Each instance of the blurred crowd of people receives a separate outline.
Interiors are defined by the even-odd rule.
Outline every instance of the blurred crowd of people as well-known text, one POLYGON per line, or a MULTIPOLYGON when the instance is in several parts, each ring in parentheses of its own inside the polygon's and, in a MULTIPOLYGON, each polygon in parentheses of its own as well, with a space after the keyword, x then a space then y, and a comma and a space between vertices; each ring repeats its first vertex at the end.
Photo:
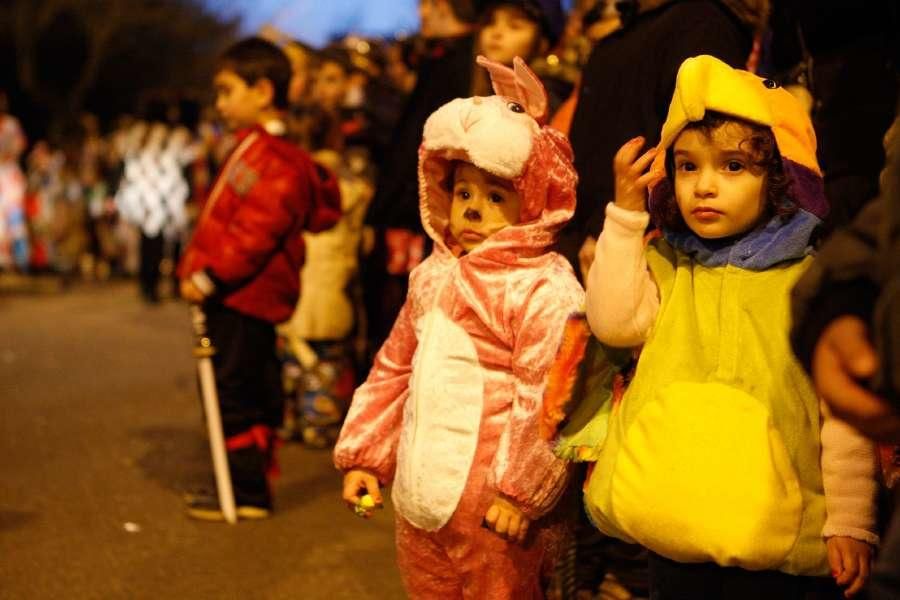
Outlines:
POLYGON ((123 115, 105 135, 96 116, 85 112, 65 140, 37 139, 28 144, 18 121, 0 106, 0 120, 3 124, 3 182, 0 186, 4 217, 0 232, 0 270, 35 274, 56 273, 68 281, 77 278, 104 281, 114 276, 140 276, 154 285, 141 285, 146 299, 152 302, 159 300, 159 273, 171 272, 178 245, 187 231, 191 202, 197 200, 210 176, 211 160, 216 156, 215 141, 202 137, 204 126, 196 130, 164 118, 145 120, 123 115))

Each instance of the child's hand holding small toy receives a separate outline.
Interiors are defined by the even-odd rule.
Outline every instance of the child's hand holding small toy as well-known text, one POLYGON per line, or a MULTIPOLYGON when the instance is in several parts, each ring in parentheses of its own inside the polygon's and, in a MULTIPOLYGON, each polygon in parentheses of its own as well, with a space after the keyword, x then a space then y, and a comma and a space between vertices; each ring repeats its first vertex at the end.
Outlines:
POLYGON ((182 297, 189 302, 195 304, 202 304, 205 299, 204 295, 200 290, 188 277, 180 281, 180 293, 182 297))
POLYGON ((531 521, 522 514, 520 510, 504 498, 497 496, 487 511, 484 519, 487 527, 502 537, 512 542, 523 544, 531 521))
POLYGON ((827 539, 826 543, 829 563, 833 576, 839 586, 845 587, 844 596, 850 598, 859 592, 868 581, 873 552, 871 547, 868 543, 845 536, 834 536, 827 539))
POLYGON ((376 508, 383 508, 383 502, 377 477, 369 471, 362 469, 355 469, 345 473, 343 484, 343 499, 351 510, 358 516, 368 519, 376 508))
POLYGON ((652 170, 647 170, 657 154, 657 148, 651 148, 639 157, 637 157, 645 142, 645 138, 639 136, 627 142, 619 149, 614 158, 613 165, 615 177, 615 204, 623 209, 635 211, 644 211, 646 206, 647 188, 661 179, 666 174, 652 170))

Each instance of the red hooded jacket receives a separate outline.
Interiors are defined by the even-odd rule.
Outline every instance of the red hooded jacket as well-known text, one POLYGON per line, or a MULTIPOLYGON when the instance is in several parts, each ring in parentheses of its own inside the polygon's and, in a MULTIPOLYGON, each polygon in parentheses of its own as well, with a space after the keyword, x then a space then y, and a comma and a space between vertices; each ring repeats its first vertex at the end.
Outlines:
POLYGON ((291 316, 299 296, 299 272, 304 260, 303 231, 318 232, 332 227, 340 217, 340 194, 336 179, 330 172, 314 163, 307 153, 290 143, 268 133, 258 126, 239 133, 237 147, 228 157, 203 208, 192 238, 179 265, 179 277, 186 278, 201 270, 216 284, 216 296, 225 305, 244 314, 274 323, 284 321, 291 316))

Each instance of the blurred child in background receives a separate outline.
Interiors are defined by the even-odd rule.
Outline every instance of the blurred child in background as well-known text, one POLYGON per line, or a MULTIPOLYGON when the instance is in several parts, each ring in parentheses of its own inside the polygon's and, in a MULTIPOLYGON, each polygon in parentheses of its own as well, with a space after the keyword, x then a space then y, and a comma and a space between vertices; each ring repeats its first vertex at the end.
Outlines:
POLYGON ((324 448, 334 443, 354 389, 360 352, 354 340, 365 335, 362 300, 357 277, 364 216, 373 192, 371 180, 354 167, 353 155, 345 152, 337 118, 331 110, 311 108, 303 115, 303 143, 317 162, 332 171, 337 177, 341 194, 342 218, 332 229, 319 233, 305 233, 306 259, 300 275, 302 288, 316 292, 302 295, 292 318, 277 329, 287 342, 287 350, 300 369, 294 377, 285 411, 285 438, 298 431, 306 445, 317 448, 324 448))
MULTIPOLYGON (((289 318, 299 297, 299 272, 304 260, 303 231, 319 232, 335 224, 340 216, 337 185, 328 171, 315 165, 307 154, 282 136, 287 132, 283 117, 288 105, 287 95, 292 66, 278 47, 260 38, 249 38, 232 45, 218 60, 215 80, 218 109, 224 121, 236 134, 238 145, 226 159, 201 212, 195 231, 179 266, 181 296, 204 309, 210 339, 217 350, 213 362, 238 518, 257 519, 268 517, 274 505, 270 479, 275 473, 275 429, 283 420, 283 402, 276 349, 275 325, 289 318)), ((188 514, 195 519, 224 520, 216 495, 208 492, 188 497, 188 514)))
POLYGON ((18 162, 26 144, 26 139, 17 119, 9 114, 8 99, 5 91, 0 90, 0 271, 14 268, 22 271, 27 270, 29 253, 28 238, 24 204, 26 188, 26 181, 18 162))
MULTIPOLYGON (((477 51, 492 60, 511 67, 514 57, 520 56, 528 65, 545 56, 558 42, 564 23, 563 11, 558 0, 501 0, 490 2, 482 13, 477 40, 477 51)), ((550 115, 554 113, 571 92, 572 84, 556 78, 544 76, 542 81, 550 99, 550 115)), ((490 84, 483 70, 475 67, 472 95, 490 95, 490 84)))

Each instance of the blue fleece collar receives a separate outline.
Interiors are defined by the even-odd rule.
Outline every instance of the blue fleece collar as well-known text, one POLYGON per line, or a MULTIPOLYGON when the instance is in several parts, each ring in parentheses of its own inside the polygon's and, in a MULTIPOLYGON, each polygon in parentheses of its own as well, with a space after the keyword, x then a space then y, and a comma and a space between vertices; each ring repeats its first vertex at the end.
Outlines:
POLYGON ((821 223, 820 219, 812 214, 801 209, 786 222, 776 216, 765 225, 754 230, 737 239, 731 238, 713 240, 701 238, 691 231, 676 232, 664 231, 664 238, 675 248, 691 256, 694 260, 707 267, 731 265, 749 270, 758 271, 764 270, 782 262, 800 259, 813 252, 810 241, 813 232, 821 223))

